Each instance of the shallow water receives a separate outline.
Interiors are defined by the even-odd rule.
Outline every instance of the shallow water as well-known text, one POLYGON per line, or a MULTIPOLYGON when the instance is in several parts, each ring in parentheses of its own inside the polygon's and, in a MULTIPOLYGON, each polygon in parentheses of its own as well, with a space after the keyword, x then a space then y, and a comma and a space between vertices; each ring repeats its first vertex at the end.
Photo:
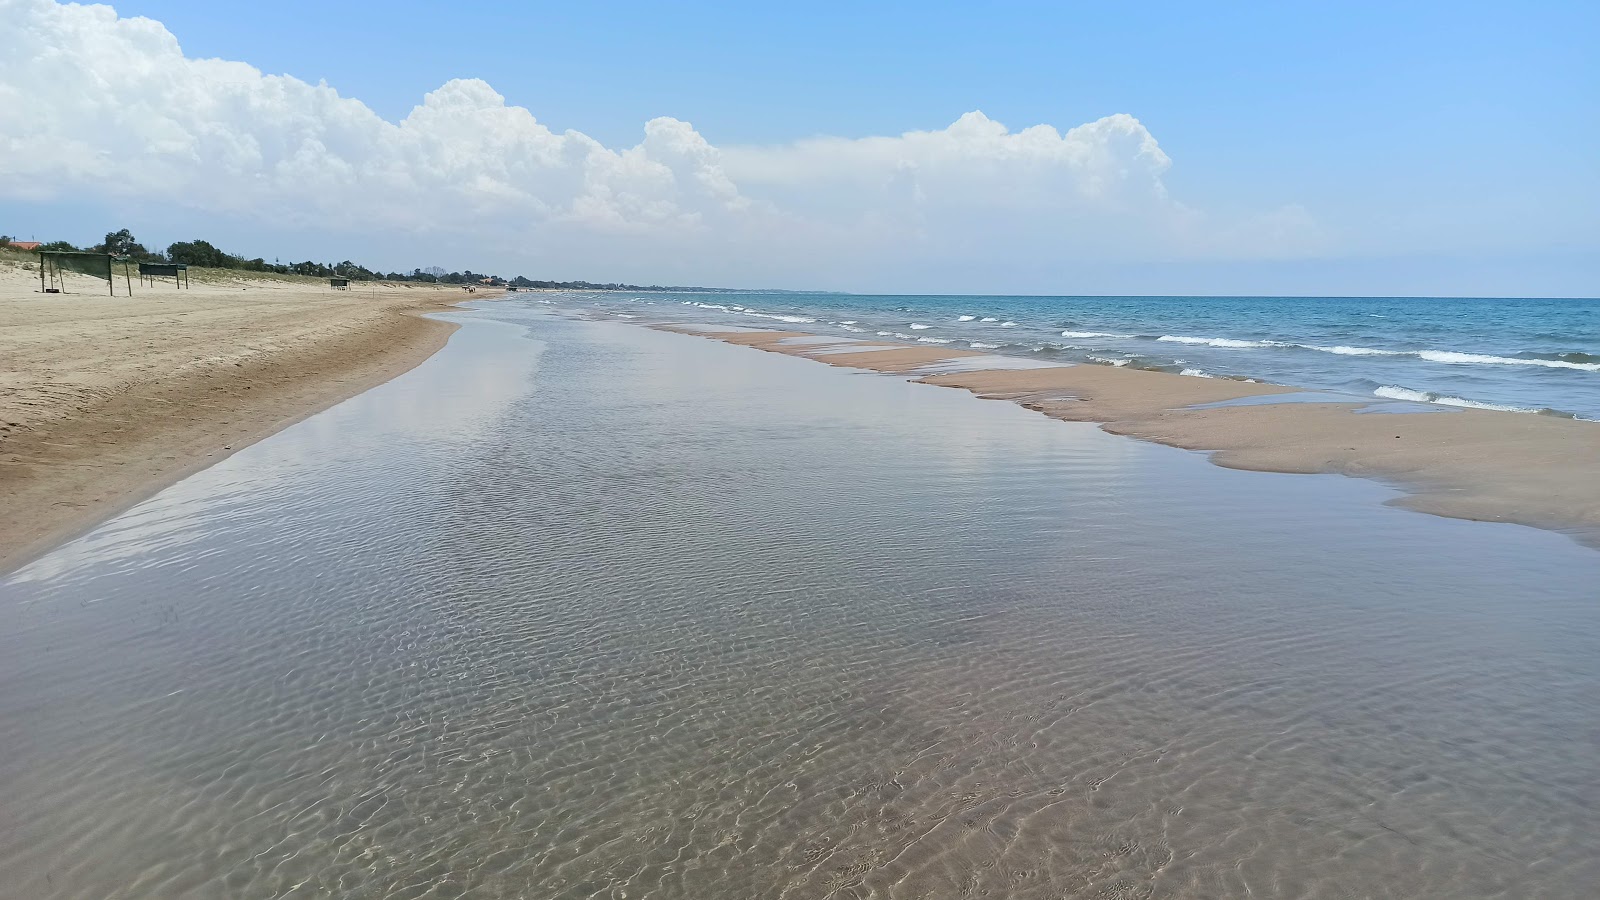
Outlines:
POLYGON ((1226 400, 1190 405, 1186 409, 1212 409, 1245 406, 1254 406, 1311 403, 1361 404, 1352 411, 1357 414, 1377 413, 1383 414, 1442 413, 1456 412, 1456 408, 1434 404, 1406 401, 1374 401, 1355 395, 1326 392, 1303 392, 1253 395, 1226 400))
POLYGON ((1194 454, 1119 438, 967 394, 633 326, 551 319, 504 302, 486 308, 424 367, 227 459, 0 582, 0 896, 23 898, 380 897, 1584 897, 1600 877, 1592 836, 1600 832, 1600 555, 1550 532, 1440 519, 1380 505, 1391 493, 1366 481, 1219 470, 1194 454))
POLYGON ((652 316, 678 321, 793 328, 832 335, 856 335, 984 350, 1014 357, 1132 367, 1190 375, 1256 380, 1369 397, 1569 415, 1600 420, 1600 299, 1400 297, 1396 298, 869 295, 758 292, 660 293, 575 292, 542 296, 538 302, 632 316, 652 316))

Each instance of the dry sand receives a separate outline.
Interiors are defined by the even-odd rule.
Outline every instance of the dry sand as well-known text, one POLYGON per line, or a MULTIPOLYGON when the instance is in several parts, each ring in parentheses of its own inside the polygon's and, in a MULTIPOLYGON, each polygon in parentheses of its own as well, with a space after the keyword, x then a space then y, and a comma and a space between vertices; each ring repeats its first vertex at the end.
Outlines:
POLYGON ((20 256, 0 258, 0 572, 4 572, 183 477, 302 418, 408 370, 443 346, 454 325, 419 317, 468 298, 461 289, 402 284, 334 292, 324 281, 199 274, 189 290, 133 285, 134 297, 106 297, 105 281, 72 275, 66 295, 40 294, 37 272, 22 269, 20 256))
MULTIPOLYGON (((1588 545, 1600 547, 1600 423, 1479 409, 1399 413, 1357 412, 1371 403, 1280 403, 1200 409, 1191 406, 1257 396, 1297 392, 1295 388, 1089 365, 1074 365, 1018 370, 980 370, 925 376, 922 383, 966 389, 985 398, 1010 400, 1057 419, 1099 423, 1106 431, 1212 453, 1213 462, 1233 468, 1294 473, 1333 473, 1381 480, 1406 492, 1396 503, 1419 511, 1471 520, 1511 522, 1565 532, 1588 545)), ((892 373, 912 373, 937 361, 982 356, 975 352, 911 346, 855 353, 843 350, 849 344, 780 343, 798 332, 709 332, 660 325, 664 328, 838 365, 892 373)))

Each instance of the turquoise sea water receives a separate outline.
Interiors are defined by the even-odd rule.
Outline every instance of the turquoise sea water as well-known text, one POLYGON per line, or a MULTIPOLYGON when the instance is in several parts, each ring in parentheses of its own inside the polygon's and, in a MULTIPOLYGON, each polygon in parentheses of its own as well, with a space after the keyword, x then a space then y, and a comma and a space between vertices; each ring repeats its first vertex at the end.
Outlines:
POLYGON ((1600 299, 1157 297, 888 296, 766 293, 658 294, 556 294, 556 304, 592 304, 624 314, 641 315, 637 306, 655 306, 654 314, 703 321, 796 328, 821 333, 906 340, 1036 358, 1143 368, 1200 376, 1250 379, 1374 397, 1426 401, 1452 406, 1479 406, 1600 419, 1600 299))

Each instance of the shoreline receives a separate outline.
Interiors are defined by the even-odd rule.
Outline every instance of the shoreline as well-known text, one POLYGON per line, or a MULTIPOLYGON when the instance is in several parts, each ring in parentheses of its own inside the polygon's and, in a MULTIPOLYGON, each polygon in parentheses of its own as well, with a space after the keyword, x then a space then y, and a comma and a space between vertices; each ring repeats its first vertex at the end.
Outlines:
POLYGON ((442 348, 458 325, 424 316, 497 295, 388 285, 341 293, 309 283, 243 279, 185 289, 139 289, 132 298, 84 294, 40 295, 10 283, 14 277, 0 282, 0 354, 10 363, 0 377, 0 576, 12 571, 199 470, 289 426, 411 370, 442 348))
POLYGON ((974 351, 912 345, 890 340, 851 340, 794 331, 711 330, 662 322, 648 327, 874 372, 913 376, 918 383, 966 390, 983 399, 1006 400, 1055 419, 1096 424, 1106 432, 1205 453, 1219 467, 1294 474, 1336 474, 1375 480, 1403 492, 1389 504, 1435 515, 1477 521, 1511 523, 1560 532, 1591 548, 1600 549, 1600 423, 1483 409, 1369 411, 1385 401, 1299 401, 1287 396, 1317 392, 1289 386, 1077 364, 999 368, 1008 359, 974 351), (1003 361, 985 369, 983 360, 1003 361))
MULTIPOLYGON (((236 305, 238 283, 206 291, 143 290, 132 298, 26 295, 0 282, 0 350, 13 351, 37 338, 33 370, 27 352, 4 354, 21 360, 19 371, 2 373, 0 401, 0 575, 7 574, 171 485, 284 428, 409 371, 442 349, 458 325, 424 316, 497 296, 391 285, 340 295, 312 285, 249 284, 267 314, 256 319, 249 308, 231 309, 227 324, 246 327, 220 343, 210 321, 191 331, 164 331, 158 360, 186 360, 163 374, 137 356, 126 359, 137 372, 116 371, 112 384, 75 392, 51 383, 61 363, 69 369, 122 340, 147 339, 151 328, 236 305), (28 318, 44 306, 67 316, 63 321, 41 323, 28 318)), ((1218 466, 1255 471, 1343 475, 1380 481, 1404 492, 1390 504, 1451 518, 1520 524, 1560 532, 1600 550, 1600 424, 1471 408, 1427 413, 1358 412, 1375 402, 1275 402, 1196 409, 1202 405, 1308 392, 1296 387, 1075 364, 985 369, 983 361, 1011 359, 974 351, 774 330, 709 330, 692 325, 637 322, 651 328, 880 373, 912 376, 917 383, 963 389, 985 399, 1007 400, 1051 418, 1096 424, 1105 432, 1207 453, 1218 466)))

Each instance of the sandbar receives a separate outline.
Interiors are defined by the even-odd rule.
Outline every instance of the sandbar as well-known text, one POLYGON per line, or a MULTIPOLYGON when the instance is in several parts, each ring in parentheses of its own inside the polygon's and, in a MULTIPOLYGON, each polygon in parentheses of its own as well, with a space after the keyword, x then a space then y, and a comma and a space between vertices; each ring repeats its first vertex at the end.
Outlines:
POLYGON ((847 343, 782 343, 804 332, 706 333, 662 323, 655 327, 851 368, 913 376, 943 360, 963 359, 973 370, 921 375, 921 383, 967 390, 983 398, 1012 401, 1058 420, 1095 423, 1108 432, 1209 453, 1213 462, 1231 468, 1288 473, 1335 474, 1379 480, 1404 492, 1391 503, 1426 513, 1472 520, 1514 523, 1564 532, 1586 545, 1600 548, 1600 423, 1549 416, 1480 409, 1368 413, 1369 402, 1287 402, 1201 408, 1194 407, 1245 398, 1300 393, 1295 387, 1082 364, 1022 369, 982 369, 979 352, 909 345, 850 353, 847 343))

